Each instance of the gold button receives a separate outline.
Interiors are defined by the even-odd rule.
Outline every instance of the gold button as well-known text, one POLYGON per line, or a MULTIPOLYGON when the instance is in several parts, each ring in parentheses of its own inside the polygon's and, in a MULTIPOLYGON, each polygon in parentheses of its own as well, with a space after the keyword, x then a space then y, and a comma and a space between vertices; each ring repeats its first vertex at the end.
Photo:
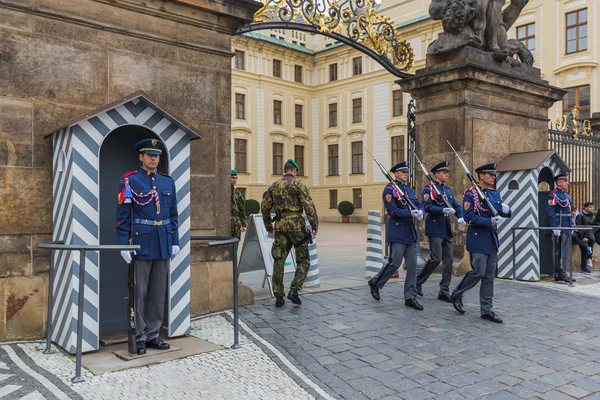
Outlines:
POLYGON ((136 235, 139 235, 138 231, 137 233, 136 231, 136 235))
POLYGON ((143 195, 143 192, 140 192, 140 195, 143 195))
POLYGON ((160 214, 159 210, 158 212, 157 210, 156 214, 160 214))
POLYGON ((155 180, 154 176, 153 178, 152 176, 152 180, 155 180))
POLYGON ((156 189, 156 186, 153 186, 153 189, 156 189))

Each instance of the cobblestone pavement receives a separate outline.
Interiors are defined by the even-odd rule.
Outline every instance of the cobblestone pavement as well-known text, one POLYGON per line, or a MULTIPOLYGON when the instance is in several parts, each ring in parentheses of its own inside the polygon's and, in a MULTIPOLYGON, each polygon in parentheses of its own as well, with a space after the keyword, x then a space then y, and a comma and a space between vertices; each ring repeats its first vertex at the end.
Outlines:
POLYGON ((437 300, 437 279, 432 279, 424 286, 425 296, 422 300, 425 310, 420 312, 405 307, 402 298, 402 283, 389 284, 382 291, 382 301, 377 302, 371 298, 367 287, 332 291, 302 296, 303 302, 300 307, 287 303, 280 309, 275 309, 273 300, 260 302, 243 310, 242 317, 254 331, 292 357, 306 375, 336 398, 353 399, 423 399, 436 397, 446 399, 480 398, 487 399, 514 399, 525 398, 558 399, 579 398, 600 399, 600 324, 597 312, 600 300, 596 297, 496 279, 495 310, 505 320, 502 326, 480 319, 477 288, 467 292, 464 301, 467 313, 461 316, 449 304, 437 300))
POLYGON ((155 365, 94 376, 84 370, 85 383, 70 383, 74 370, 74 361, 60 352, 49 355, 40 354, 45 345, 41 342, 0 343, 0 399, 208 399, 212 400, 263 399, 460 399, 464 398, 501 399, 537 398, 541 399, 600 398, 600 325, 597 315, 599 297, 547 288, 542 285, 527 284, 496 280, 495 309, 506 323, 498 325, 479 319, 478 290, 468 291, 464 298, 467 314, 458 315, 449 304, 436 300, 438 278, 434 276, 424 287, 423 313, 406 308, 401 297, 402 282, 389 284, 382 291, 382 302, 371 299, 367 286, 302 295, 303 303, 300 307, 287 303, 280 309, 275 309, 273 300, 264 300, 241 310, 241 349, 231 350, 232 334, 231 316, 228 312, 194 320, 192 334, 208 341, 223 345, 224 349, 155 365))
POLYGON ((94 376, 84 369, 85 382, 76 384, 70 382, 74 372, 74 361, 60 352, 43 356, 44 343, 0 344, 0 399, 104 399, 108 400, 123 399, 206 399, 214 400, 261 399, 298 399, 331 398, 318 387, 307 379, 290 363, 273 348, 245 329, 240 336, 241 348, 234 350, 228 348, 232 344, 233 330, 229 316, 221 314, 194 321, 192 325, 194 335, 227 348, 160 364, 94 376))

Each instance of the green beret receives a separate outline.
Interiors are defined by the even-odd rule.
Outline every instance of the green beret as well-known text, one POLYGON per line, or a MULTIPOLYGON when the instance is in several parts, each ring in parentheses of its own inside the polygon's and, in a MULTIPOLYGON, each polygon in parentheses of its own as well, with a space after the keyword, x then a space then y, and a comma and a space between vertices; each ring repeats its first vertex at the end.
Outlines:
POLYGON ((235 169, 231 169, 230 174, 232 177, 235 176, 239 175, 238 174, 236 170, 235 169))

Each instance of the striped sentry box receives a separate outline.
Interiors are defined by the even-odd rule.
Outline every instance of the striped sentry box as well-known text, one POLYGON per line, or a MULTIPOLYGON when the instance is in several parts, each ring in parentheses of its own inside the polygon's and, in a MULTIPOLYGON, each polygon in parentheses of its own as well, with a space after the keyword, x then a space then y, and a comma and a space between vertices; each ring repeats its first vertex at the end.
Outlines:
MULTIPOLYGON (((190 329, 190 140, 199 138, 198 134, 183 120, 140 91, 93 111, 50 133, 53 137, 53 200, 53 240, 63 240, 71 244, 98 245, 100 236, 99 222, 99 156, 103 141, 110 132, 123 125, 139 125, 150 130, 165 143, 169 159, 170 174, 175 181, 178 199, 180 251, 170 262, 168 310, 168 336, 179 336, 189 333, 190 329)), ((57 250, 54 261, 55 278, 53 290, 55 302, 52 312, 53 331, 52 340, 71 353, 75 353, 77 340, 78 254, 57 250)), ((86 259, 86 273, 84 295, 83 352, 97 350, 99 346, 99 273, 100 257, 98 253, 88 252, 86 259)))
POLYGON ((320 276, 318 260, 317 252, 317 248, 316 241, 313 239, 313 243, 308 245, 309 254, 310 262, 310 267, 305 281, 303 287, 308 288, 313 288, 320 287, 320 276))
POLYGON ((367 236, 365 271, 365 279, 369 279, 376 275, 383 266, 382 238, 381 227, 381 219, 379 211, 370 210, 368 213, 367 236))

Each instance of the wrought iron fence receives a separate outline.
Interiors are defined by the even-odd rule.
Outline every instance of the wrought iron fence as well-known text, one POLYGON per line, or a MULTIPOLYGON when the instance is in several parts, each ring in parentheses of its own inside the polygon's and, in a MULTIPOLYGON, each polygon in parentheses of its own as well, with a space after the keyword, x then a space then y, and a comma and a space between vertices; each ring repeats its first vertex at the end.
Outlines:
POLYGON ((578 210, 582 208, 585 202, 593 202, 597 208, 600 204, 600 137, 592 134, 589 121, 581 121, 576 110, 563 117, 563 121, 557 120, 553 126, 548 130, 549 148, 554 150, 571 170, 569 191, 578 210))

